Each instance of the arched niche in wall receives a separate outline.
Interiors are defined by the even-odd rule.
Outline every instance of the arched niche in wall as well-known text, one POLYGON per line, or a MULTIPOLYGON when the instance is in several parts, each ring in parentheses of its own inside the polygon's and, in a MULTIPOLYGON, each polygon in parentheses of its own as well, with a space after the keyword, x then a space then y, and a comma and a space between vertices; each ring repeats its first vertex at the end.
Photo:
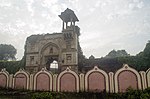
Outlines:
POLYGON ((106 72, 100 69, 96 66, 92 69, 93 70, 88 71, 85 76, 85 90, 88 91, 94 91, 99 92, 104 90, 109 91, 109 83, 108 76, 106 72))
POLYGON ((58 93, 60 91, 64 92, 62 91, 71 92, 78 92, 79 90, 79 76, 73 71, 71 71, 68 67, 67 69, 59 74, 57 80, 57 89, 58 93))
POLYGON ((46 68, 42 68, 41 71, 37 72, 34 76, 34 90, 39 90, 48 91, 52 91, 52 83, 53 85, 52 81, 53 83, 52 79, 53 81, 52 75, 49 71, 48 72, 46 68))
POLYGON ((115 90, 116 94, 118 92, 125 92, 127 88, 132 87, 130 88, 137 89, 141 89, 141 79, 139 73, 134 69, 130 67, 126 64, 125 65, 124 63, 123 68, 119 69, 115 74, 114 78, 115 84, 115 90))
POLYGON ((50 42, 44 45, 43 46, 40 51, 40 54, 45 55, 58 55, 59 54, 59 50, 60 48, 54 43, 50 42))
POLYGON ((7 88, 9 83, 9 73, 5 70, 7 69, 2 69, 0 72, 0 87, 2 87, 7 88))
POLYGON ((13 83, 13 87, 16 89, 29 89, 29 73, 25 71, 22 69, 21 69, 17 72, 16 72, 13 79, 14 79, 13 83))

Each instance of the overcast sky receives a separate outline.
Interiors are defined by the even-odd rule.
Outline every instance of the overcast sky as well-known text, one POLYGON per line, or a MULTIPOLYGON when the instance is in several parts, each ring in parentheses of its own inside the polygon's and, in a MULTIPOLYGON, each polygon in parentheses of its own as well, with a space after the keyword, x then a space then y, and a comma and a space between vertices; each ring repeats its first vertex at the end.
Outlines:
POLYGON ((11 44, 17 49, 17 53, 16 57, 20 59, 22 58, 24 51, 25 39, 29 36, 33 34, 41 34, 46 33, 61 32, 62 26, 62 20, 57 16, 67 8, 73 9, 79 20, 77 24, 81 29, 80 43, 85 56, 88 57, 93 54, 96 57, 100 57, 104 56, 113 49, 117 50, 124 49, 131 55, 135 55, 144 49, 145 45, 150 38, 150 0, 0 0, 0 44, 11 44))

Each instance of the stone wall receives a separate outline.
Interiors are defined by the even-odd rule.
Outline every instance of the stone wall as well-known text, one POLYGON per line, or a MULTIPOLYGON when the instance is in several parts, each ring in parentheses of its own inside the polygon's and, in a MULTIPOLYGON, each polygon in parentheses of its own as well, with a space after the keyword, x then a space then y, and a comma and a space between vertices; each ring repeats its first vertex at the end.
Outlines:
POLYGON ((45 68, 43 68, 38 72, 34 74, 30 74, 26 71, 22 69, 21 69, 13 75, 14 74, 10 74, 4 69, 2 69, 0 73, 0 87, 12 88, 17 89, 39 90, 44 91, 52 91, 65 92, 63 91, 72 92, 86 91, 99 92, 105 90, 108 92, 125 92, 127 88, 132 87, 130 88, 137 89, 144 89, 148 87, 150 87, 150 69, 149 69, 145 72, 146 71, 141 71, 139 72, 134 69, 130 67, 126 64, 124 64, 122 68, 113 73, 114 72, 107 73, 96 66, 85 74, 82 73, 78 74, 68 68, 60 73, 61 74, 53 74, 45 68))

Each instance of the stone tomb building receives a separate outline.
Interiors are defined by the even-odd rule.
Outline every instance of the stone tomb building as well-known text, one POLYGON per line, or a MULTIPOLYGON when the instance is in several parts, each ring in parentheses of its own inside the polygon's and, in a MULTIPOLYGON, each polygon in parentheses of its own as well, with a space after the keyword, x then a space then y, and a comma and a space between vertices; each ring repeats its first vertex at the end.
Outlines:
POLYGON ((45 67, 48 69, 50 69, 50 64, 54 62, 55 61, 54 65, 58 65, 58 70, 61 71, 65 69, 66 67, 70 67, 73 70, 77 71, 78 61, 78 38, 80 34, 80 29, 79 27, 75 25, 75 22, 79 21, 73 10, 67 9, 63 12, 59 16, 63 22, 62 28, 62 32, 60 33, 47 34, 35 35, 31 35, 31 36, 27 38, 25 48, 26 67, 26 71, 27 70, 31 72, 36 72, 40 70, 41 70, 41 68, 45 67))

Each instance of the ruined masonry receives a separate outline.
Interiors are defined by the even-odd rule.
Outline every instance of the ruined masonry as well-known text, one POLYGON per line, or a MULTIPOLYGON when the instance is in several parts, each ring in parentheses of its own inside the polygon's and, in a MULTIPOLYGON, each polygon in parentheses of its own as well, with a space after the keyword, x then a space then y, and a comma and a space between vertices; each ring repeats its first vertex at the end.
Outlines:
POLYGON ((63 22, 62 29, 62 33, 57 33, 41 35, 31 35, 31 36, 27 38, 25 47, 26 63, 26 70, 32 72, 36 72, 40 70, 42 69, 40 68, 46 67, 49 71, 50 69, 50 64, 54 62, 55 61, 54 65, 58 64, 58 71, 61 71, 65 69, 69 66, 70 69, 77 71, 78 69, 78 38, 80 34, 80 29, 79 27, 75 25, 75 22, 79 21, 77 17, 74 12, 70 9, 67 8, 64 12, 62 12, 59 16, 63 22))
POLYGON ((78 19, 72 10, 68 9, 67 9, 58 16, 63 20, 62 33, 58 33, 41 35, 33 35, 27 38, 25 48, 26 66, 26 70, 22 69, 21 69, 14 74, 10 74, 6 69, 2 69, 0 72, 0 87, 18 89, 47 91, 68 92, 77 92, 81 91, 96 92, 100 92, 105 90, 105 91, 113 93, 116 92, 125 92, 127 88, 132 87, 130 88, 137 89, 144 89, 148 87, 150 87, 150 68, 146 71, 141 71, 139 72, 133 68, 132 68, 126 64, 124 64, 122 68, 119 69, 114 72, 107 72, 96 66, 92 69, 85 73, 81 73, 77 72, 78 66, 78 38, 80 34, 79 30, 80 30, 78 26, 75 26, 75 22, 79 21, 78 19), (58 68, 56 72, 52 72, 51 68, 50 67, 52 63, 55 66, 53 67, 58 66, 58 68))

